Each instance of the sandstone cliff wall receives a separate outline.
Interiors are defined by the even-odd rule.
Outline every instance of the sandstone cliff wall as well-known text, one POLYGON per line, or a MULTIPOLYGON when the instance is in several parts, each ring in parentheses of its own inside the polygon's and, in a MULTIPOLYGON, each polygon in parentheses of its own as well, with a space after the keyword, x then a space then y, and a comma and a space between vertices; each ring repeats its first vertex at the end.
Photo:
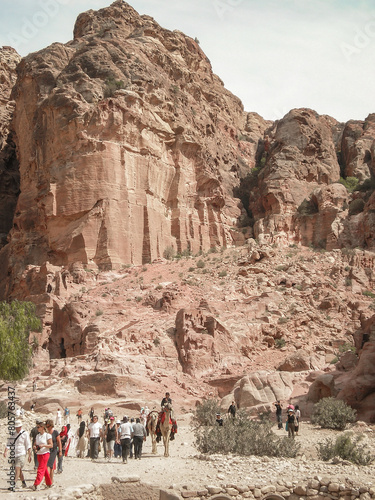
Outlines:
POLYGON ((10 124, 14 108, 14 102, 10 98, 11 91, 16 80, 16 67, 21 58, 13 48, 9 47, 1 47, 0 50, 0 248, 6 244, 7 236, 12 226, 14 213, 17 199, 19 192, 19 183, 18 160, 15 151, 15 146, 13 134, 10 130, 10 124))

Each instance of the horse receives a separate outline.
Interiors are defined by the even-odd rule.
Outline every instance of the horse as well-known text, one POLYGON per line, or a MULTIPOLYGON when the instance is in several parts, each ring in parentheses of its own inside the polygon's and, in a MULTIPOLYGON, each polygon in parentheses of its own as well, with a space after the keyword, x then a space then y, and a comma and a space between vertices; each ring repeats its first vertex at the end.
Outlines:
POLYGON ((158 412, 156 411, 151 411, 148 416, 147 425, 147 429, 152 441, 152 453, 155 454, 157 453, 156 435, 156 431, 158 419, 158 412))
POLYGON ((164 414, 160 422, 160 429, 162 434, 164 447, 164 456, 169 458, 169 444, 172 427, 172 422, 171 418, 172 408, 171 404, 168 403, 163 406, 163 412, 164 414))

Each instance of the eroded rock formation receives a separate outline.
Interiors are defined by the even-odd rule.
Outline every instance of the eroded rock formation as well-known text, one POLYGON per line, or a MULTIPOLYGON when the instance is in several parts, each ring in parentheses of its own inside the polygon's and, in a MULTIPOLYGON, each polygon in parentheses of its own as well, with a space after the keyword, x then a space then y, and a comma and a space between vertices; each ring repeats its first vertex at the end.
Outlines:
POLYGON ((226 89, 197 42, 178 31, 163 30, 150 16, 141 16, 123 1, 115 1, 109 8, 80 14, 74 29, 74 39, 66 44, 56 43, 21 60, 10 47, 0 50, 0 181, 0 246, 6 244, 0 252, 0 299, 33 300, 44 329, 30 338, 38 347, 39 371, 46 391, 53 381, 63 377, 81 394, 100 392, 117 397, 141 391, 146 377, 149 390, 173 389, 192 399, 214 393, 236 399, 242 405, 267 407, 277 398, 301 397, 311 385, 310 402, 330 393, 353 402, 367 417, 373 400, 372 379, 362 382, 374 357, 371 341, 361 345, 373 316, 362 296, 374 287, 375 199, 372 180, 375 173, 375 117, 343 124, 308 109, 294 109, 275 124, 244 110, 241 101, 226 89), (162 255, 189 254, 244 244, 235 260, 218 258, 207 273, 181 263, 170 275, 162 255), (329 364, 339 348, 349 340, 357 351, 340 359, 337 372, 329 364), (339 181, 340 177, 357 177, 362 190, 351 192, 339 181), (300 247, 300 259, 295 255, 297 245, 318 247, 331 252, 317 256, 300 247), (142 281, 150 261, 158 271, 152 279, 142 281), (103 283, 120 280, 120 291, 103 283))
POLYGON ((16 80, 16 68, 21 58, 13 48, 9 47, 0 47, 0 248, 5 245, 8 234, 12 226, 15 208, 19 191, 19 183, 18 160, 15 149, 14 134, 10 130, 10 124, 14 109, 15 102, 10 99, 11 91, 16 80))
POLYGON ((11 236, 11 265, 19 274, 21 263, 40 265, 48 259, 53 265, 69 265, 77 261, 104 269, 118 268, 127 263, 145 263, 161 257, 168 246, 180 252, 188 249, 193 252, 244 241, 243 235, 233 230, 241 213, 240 203, 231 196, 239 177, 255 162, 255 152, 267 123, 258 114, 246 115, 239 99, 226 90, 222 82, 212 71, 209 61, 195 41, 179 32, 162 29, 151 17, 140 15, 125 2, 116 1, 109 7, 96 12, 89 11, 79 16, 74 31, 74 40, 64 45, 58 43, 24 58, 18 68, 18 80, 13 92, 16 103, 14 121, 20 162, 21 190, 11 236), (249 139, 240 144, 237 137, 240 132, 249 139))

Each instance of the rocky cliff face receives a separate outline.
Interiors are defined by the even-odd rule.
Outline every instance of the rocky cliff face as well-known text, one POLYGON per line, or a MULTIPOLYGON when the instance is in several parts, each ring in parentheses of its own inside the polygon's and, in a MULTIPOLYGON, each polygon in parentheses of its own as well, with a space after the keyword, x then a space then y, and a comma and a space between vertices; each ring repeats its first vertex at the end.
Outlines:
POLYGON ((23 59, 18 69, 18 79, 14 91, 16 110, 13 123, 20 158, 21 192, 11 237, 12 254, 25 264, 41 264, 48 260, 54 265, 68 265, 77 261, 104 269, 120 268, 122 264, 151 262, 171 246, 177 252, 206 250, 212 246, 225 246, 244 241, 243 236, 234 230, 241 212, 239 201, 232 198, 232 191, 245 169, 253 165, 258 141, 267 124, 260 116, 247 117, 239 99, 226 90, 197 43, 181 33, 164 30, 151 17, 138 15, 127 3, 116 1, 109 8, 96 12, 90 11, 79 16, 74 31, 74 40, 66 45, 57 44, 23 59), (236 137, 240 133, 249 135, 250 142, 241 148, 236 137))
POLYGON ((69 377, 81 393, 100 391, 119 396, 130 386, 136 393, 148 377, 150 391, 161 387, 161 371, 168 373, 176 389, 195 398, 204 382, 206 392, 234 398, 242 404, 268 405, 278 396, 287 398, 307 391, 312 379, 312 399, 323 392, 337 395, 343 388, 340 377, 332 376, 328 385, 311 372, 330 370, 328 358, 350 339, 361 358, 339 360, 342 366, 356 368, 356 379, 342 396, 368 408, 372 393, 357 396, 364 364, 374 357, 369 343, 363 351, 356 337, 368 332, 362 318, 371 321, 370 299, 361 296, 374 288, 374 233, 375 115, 345 124, 307 109, 296 109, 274 124, 253 113, 245 113, 241 101, 226 89, 196 41, 177 31, 164 30, 150 16, 141 16, 123 1, 115 1, 109 8, 80 14, 74 29, 74 39, 66 44, 56 43, 21 60, 9 47, 0 51, 0 113, 3 118, 0 133, 0 230, 3 248, 0 252, 0 299, 33 300, 43 321, 43 332, 37 336, 39 371, 46 377, 69 377), (197 254, 246 244, 239 255, 227 256, 221 269, 219 257, 205 274, 206 261, 194 268, 184 265, 170 273, 163 256, 197 254), (333 252, 320 258, 304 255, 307 245, 333 252), (143 282, 140 275, 151 261, 160 273, 143 282), (340 177, 360 183, 362 188, 354 192, 339 181, 340 177), (106 280, 123 280, 120 289, 103 287, 106 280), (295 389, 297 377, 284 372, 304 372, 302 385, 295 389), (359 246, 363 251, 341 251, 359 246), (99 384, 98 379, 105 372, 108 376, 99 384))
POLYGON ((6 242, 7 236, 12 226, 15 207, 19 191, 19 183, 18 160, 16 156, 13 134, 10 130, 10 124, 14 108, 14 101, 10 100, 10 94, 16 80, 16 67, 21 58, 13 48, 9 47, 2 47, 0 50, 0 249, 6 242))

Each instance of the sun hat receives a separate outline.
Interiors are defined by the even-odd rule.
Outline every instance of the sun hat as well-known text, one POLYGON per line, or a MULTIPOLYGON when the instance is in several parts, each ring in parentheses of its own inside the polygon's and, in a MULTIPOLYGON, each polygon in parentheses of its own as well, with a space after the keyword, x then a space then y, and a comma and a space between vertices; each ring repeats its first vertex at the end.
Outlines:
POLYGON ((20 420, 16 420, 14 426, 15 424, 16 429, 18 427, 22 427, 22 422, 20 420))
POLYGON ((121 424, 121 420, 117 420, 116 423, 117 424, 121 424))
POLYGON ((110 420, 114 420, 114 417, 112 416, 110 416, 110 420))

